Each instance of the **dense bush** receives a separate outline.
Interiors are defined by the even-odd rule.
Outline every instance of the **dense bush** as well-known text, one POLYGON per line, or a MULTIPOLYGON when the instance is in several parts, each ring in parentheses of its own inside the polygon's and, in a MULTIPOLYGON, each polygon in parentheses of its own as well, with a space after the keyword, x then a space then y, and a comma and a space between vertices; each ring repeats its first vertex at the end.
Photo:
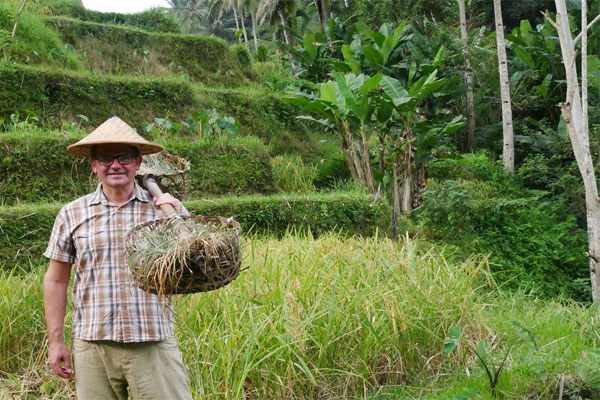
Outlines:
POLYGON ((180 29, 178 24, 174 17, 167 10, 158 8, 152 9, 139 13, 125 14, 106 12, 100 12, 86 9, 85 7, 72 1, 59 1, 50 1, 44 11, 48 14, 59 16, 65 16, 75 18, 80 20, 106 24, 111 24, 126 25, 150 31, 175 33, 179 33, 180 29))
POLYGON ((16 65, 0 64, 0 119, 6 120, 14 113, 36 115, 44 126, 60 127, 65 121, 79 121, 78 115, 84 115, 90 126, 96 126, 112 115, 118 115, 134 126, 141 127, 156 116, 185 115, 194 105, 194 96, 190 84, 177 80, 101 76, 16 65))
MULTIPOLYGON (((383 226, 387 226, 388 207, 382 202, 374 203, 369 196, 355 193, 332 193, 323 195, 235 196, 185 202, 186 207, 194 214, 209 215, 234 216, 242 225, 244 232, 271 235, 282 235, 290 229, 307 229, 316 235, 331 231, 338 231, 350 234, 370 235, 383 226)), ((12 270, 18 268, 27 269, 45 263, 42 254, 46 247, 55 217, 62 205, 54 203, 50 204, 22 205, 11 207, 0 207, 0 266, 12 270)))
POLYGON ((534 289, 546 296, 564 295, 582 300, 588 300, 589 290, 585 232, 577 226, 574 216, 566 211, 562 204, 548 201, 543 196, 547 193, 523 188, 517 181, 507 176, 501 177, 501 168, 490 163, 487 168, 476 156, 469 159, 461 173, 457 173, 459 162, 455 160, 446 164, 453 164, 456 178, 444 181, 431 181, 423 197, 423 203, 417 214, 418 220, 427 236, 433 239, 456 245, 462 254, 482 253, 489 254, 493 271, 500 282, 509 287, 526 287, 534 289), (464 180, 468 175, 474 173, 470 180, 464 180))
POLYGON ((247 46, 239 44, 231 45, 231 50, 236 57, 240 65, 246 68, 251 68, 252 64, 252 59, 249 51, 247 46))
MULTIPOLYGON (((66 152, 67 145, 76 141, 81 135, 64 135, 59 132, 36 131, 32 132, 17 131, 0 135, 0 204, 13 204, 17 202, 68 201, 87 193, 95 188, 96 182, 85 159, 73 157, 66 152)), ((268 193, 273 191, 274 187, 269 156, 265 147, 257 138, 243 137, 217 141, 164 139, 160 141, 170 153, 182 156, 191 162, 191 170, 187 175, 188 191, 188 198, 200 198, 210 195, 232 193, 268 193)))
POLYGON ((490 161, 490 157, 484 153, 476 153, 474 154, 465 154, 452 158, 445 158, 436 160, 428 165, 428 177, 439 181, 446 180, 470 180, 501 181, 512 182, 510 177, 502 170, 501 162, 496 162, 490 161))
POLYGON ((231 86, 243 84, 249 74, 250 67, 241 65, 239 61, 239 53, 231 51, 226 42, 215 37, 206 36, 148 32, 133 28, 89 22, 85 22, 63 17, 52 17, 45 20, 60 33, 64 42, 70 45, 82 55, 82 61, 88 69, 104 73, 121 74, 144 74, 157 76, 183 74, 193 80, 209 84, 221 84, 231 86))
POLYGON ((79 66, 79 62, 74 52, 66 47, 56 32, 46 26, 40 17, 26 12, 21 14, 18 21, 15 37, 10 37, 15 23, 15 8, 3 3, 0 6, 0 57, 15 62, 31 64, 45 64, 70 69, 74 69, 79 66))

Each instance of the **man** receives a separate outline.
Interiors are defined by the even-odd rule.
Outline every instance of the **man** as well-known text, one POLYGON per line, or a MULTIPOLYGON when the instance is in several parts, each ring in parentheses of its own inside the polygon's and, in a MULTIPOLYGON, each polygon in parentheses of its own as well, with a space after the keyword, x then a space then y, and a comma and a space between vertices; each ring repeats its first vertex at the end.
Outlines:
POLYGON ((44 278, 44 303, 48 334, 48 363, 56 375, 68 379, 74 376, 78 398, 82 400, 139 398, 144 399, 191 399, 187 376, 173 331, 173 312, 168 300, 143 291, 133 284, 125 253, 125 238, 128 231, 136 225, 164 217, 156 206, 165 203, 171 204, 182 213, 187 213, 179 201, 166 193, 153 201, 150 194, 135 182, 135 175, 142 161, 142 155, 160 152, 163 147, 147 141, 136 133, 134 129, 118 118, 112 117, 83 139, 67 148, 71 154, 89 157, 92 169, 100 183, 95 191, 64 206, 57 216, 45 256, 51 260, 44 278), (72 356, 64 339, 64 320, 66 309, 67 289, 72 265, 75 271, 73 298, 72 356))

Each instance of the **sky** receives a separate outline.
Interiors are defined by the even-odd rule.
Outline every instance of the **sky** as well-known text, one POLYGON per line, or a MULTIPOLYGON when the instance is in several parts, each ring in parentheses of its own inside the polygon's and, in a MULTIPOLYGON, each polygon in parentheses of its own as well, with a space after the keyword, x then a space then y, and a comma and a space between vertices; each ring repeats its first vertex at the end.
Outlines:
POLYGON ((143 11, 153 7, 169 7, 167 0, 83 0, 84 6, 89 9, 104 12, 134 13, 143 11))

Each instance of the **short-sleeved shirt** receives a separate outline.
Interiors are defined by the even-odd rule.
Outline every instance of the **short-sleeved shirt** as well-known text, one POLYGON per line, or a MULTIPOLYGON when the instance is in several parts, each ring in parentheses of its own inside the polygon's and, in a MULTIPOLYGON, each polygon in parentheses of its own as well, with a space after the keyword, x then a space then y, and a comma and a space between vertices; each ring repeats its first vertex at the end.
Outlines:
POLYGON ((99 184, 97 190, 64 206, 57 215, 47 249, 44 254, 48 258, 74 265, 75 275, 73 290, 73 338, 92 341, 107 340, 122 342, 141 342, 162 340, 173 335, 173 311, 169 300, 146 292, 135 286, 127 264, 125 248, 126 235, 130 229, 139 224, 163 218, 161 211, 154 206, 150 194, 136 183, 132 196, 125 204, 117 205, 108 201, 99 184))

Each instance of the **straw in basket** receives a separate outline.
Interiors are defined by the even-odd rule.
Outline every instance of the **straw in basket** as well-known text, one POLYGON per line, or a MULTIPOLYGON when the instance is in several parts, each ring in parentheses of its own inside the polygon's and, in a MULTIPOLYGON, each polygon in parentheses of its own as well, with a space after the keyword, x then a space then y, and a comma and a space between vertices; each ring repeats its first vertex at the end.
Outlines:
MULTIPOLYGON (((241 263, 240 238, 240 224, 231 218, 201 216, 189 218, 181 218, 170 204, 160 205, 169 218, 142 224, 135 227, 128 233, 126 245, 129 267, 135 282, 142 289, 162 296, 215 290, 228 284, 239 275, 241 263)), ((174 175, 183 175, 189 168, 189 162, 163 152, 156 155, 145 156, 144 161, 138 172, 138 180, 155 198, 163 193, 157 182, 157 179, 174 179, 174 175)))

